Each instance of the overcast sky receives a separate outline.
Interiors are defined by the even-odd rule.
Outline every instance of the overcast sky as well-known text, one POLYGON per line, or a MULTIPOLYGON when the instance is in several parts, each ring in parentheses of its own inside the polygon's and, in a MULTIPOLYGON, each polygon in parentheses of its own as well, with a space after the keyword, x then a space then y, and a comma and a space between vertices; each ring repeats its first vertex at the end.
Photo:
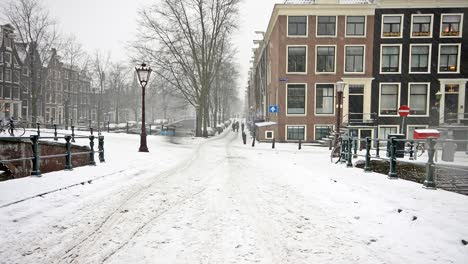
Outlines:
MULTIPOLYGON (((92 52, 97 49, 101 50, 105 52, 109 51, 114 60, 126 60, 126 56, 125 44, 134 39, 136 32, 136 28, 137 10, 146 5, 153 3, 155 0, 43 0, 51 12, 51 15, 56 18, 59 22, 61 29, 64 33, 73 33, 83 45, 87 51, 92 52)), ((256 36, 253 31, 265 31, 273 8, 274 4, 284 2, 281 0, 243 0, 241 7, 239 32, 235 37, 235 46, 239 49, 238 58, 238 62, 240 67, 241 79, 239 84, 243 92, 247 83, 247 74, 249 67, 249 61, 252 54, 253 40, 256 36)))

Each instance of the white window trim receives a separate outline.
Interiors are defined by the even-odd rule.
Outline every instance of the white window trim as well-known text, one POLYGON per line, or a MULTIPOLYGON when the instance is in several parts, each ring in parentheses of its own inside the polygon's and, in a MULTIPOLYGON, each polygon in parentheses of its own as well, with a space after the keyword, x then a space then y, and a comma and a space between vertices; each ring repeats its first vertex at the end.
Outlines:
POLYGON ((291 16, 287 16, 287 37, 290 38, 306 38, 308 37, 309 25, 309 16, 307 15, 290 15, 296 17, 305 16, 306 18, 306 34, 304 35, 289 35, 289 17, 291 16))
POLYGON ((274 137, 274 131, 272 130, 266 130, 265 133, 265 139, 273 139, 274 137), (271 132, 272 133, 272 137, 271 138, 267 137, 267 134, 271 132))
POLYGON ((409 82, 408 85, 408 106, 412 105, 411 104, 411 85, 416 84, 414 85, 423 84, 427 85, 426 87, 427 91, 426 96, 426 114, 424 115, 417 115, 411 114, 407 117, 429 117, 430 92, 430 82, 409 82))
POLYGON ((12 64, 13 58, 12 59, 13 54, 10 52, 5 52, 4 55, 4 63, 8 65, 9 66, 13 65, 12 64), (5 60, 5 55, 8 54, 10 55, 10 59, 9 61, 5 60))
POLYGON ((406 131, 406 135, 409 140, 409 128, 424 127, 427 129, 429 126, 427 125, 407 125, 406 131))
POLYGON ((433 29, 434 15, 432 14, 412 14, 411 17, 410 34, 410 38, 432 38, 433 36, 433 29), (428 16, 431 18, 430 23, 430 35, 428 36, 413 36, 413 18, 419 16, 428 16))
POLYGON ((288 127, 304 127, 304 138, 303 142, 307 141, 307 125, 303 124, 294 124, 296 125, 291 124, 289 125, 285 125, 285 141, 288 142, 297 142, 297 140, 289 140, 288 137, 288 127))
POLYGON ((381 19, 381 38, 384 39, 396 39, 403 38, 404 28, 404 14, 382 14, 381 19), (400 28, 400 36, 398 37, 385 37, 384 34, 384 17, 390 17, 392 16, 399 16, 401 17, 400 28))
POLYGON ((348 38, 366 38, 367 36, 367 16, 365 15, 361 15, 365 18, 364 21, 364 34, 363 36, 355 35, 347 35, 347 18, 350 16, 354 17, 358 16, 362 16, 360 15, 346 15, 345 18, 345 37, 348 38))
POLYGON ((336 101, 336 83, 315 83, 314 88, 314 116, 321 117, 335 116, 336 108, 335 110, 337 102, 336 101), (324 84, 329 85, 333 85, 333 101, 334 99, 333 106, 333 113, 329 114, 318 114, 316 110, 317 96, 317 85, 322 85, 324 84))
POLYGON ((428 43, 429 44, 410 44, 409 57, 409 73, 412 74, 429 74, 431 73, 432 57, 432 44, 428 43), (411 71, 412 59, 411 53, 413 45, 414 46, 429 46, 428 63, 428 71, 426 72, 413 72, 411 71))
POLYGON ((461 43, 442 43, 444 44, 439 44, 438 53, 438 60, 437 73, 450 74, 458 74, 460 73, 460 69, 461 51, 461 43), (441 47, 443 46, 458 46, 458 50, 457 65, 457 71, 455 72, 446 72, 440 71, 440 57, 441 47))
MULTIPOLYGON (((384 82, 379 84, 379 99, 378 112, 378 116, 381 117, 399 117, 398 111, 397 112, 397 114, 393 115, 385 115, 381 114, 381 95, 382 85, 386 85, 390 84, 391 85, 395 85, 395 83, 398 87, 398 92, 397 101, 398 99, 397 106, 398 107, 399 107, 401 103, 401 83, 395 82, 384 82)), ((399 109, 397 108, 396 110, 397 110, 399 109)))
MULTIPOLYGON (((378 125, 378 130, 377 137, 379 137, 381 128, 396 128, 398 134, 400 131, 400 125, 378 125)), ((386 143, 385 141, 384 144, 386 143)))
POLYGON ((308 71, 308 45, 287 45, 286 48, 286 74, 307 75, 308 71), (305 47, 306 52, 305 53, 305 72, 289 72, 288 66, 289 50, 290 47, 305 47))
POLYGON ((365 74, 366 70, 366 45, 344 45, 344 60, 343 68, 344 74, 356 74, 360 75, 365 74), (361 72, 347 72, 346 69, 346 48, 349 47, 363 47, 363 71, 361 72))
POLYGON ((316 45, 315 48, 315 74, 318 75, 323 75, 336 74, 337 64, 336 66, 337 58, 337 45, 316 45), (317 52, 319 47, 334 47, 334 71, 332 72, 318 72, 317 69, 318 59, 317 61, 318 56, 318 52, 317 52))
POLYGON ((442 38, 462 38, 463 36, 463 30, 464 18, 464 14, 462 13, 442 13, 440 19, 440 28, 439 37, 442 38), (460 35, 458 36, 442 36, 442 32, 443 28, 442 29, 443 20, 443 16, 445 15, 459 15, 461 16, 460 25, 460 35))
POLYGON ((13 74, 11 69, 5 69, 3 78, 5 83, 12 83, 12 79, 13 75, 11 74, 13 74), (8 82, 6 79, 7 73, 6 75, 7 70, 10 71, 10 79, 8 82))
POLYGON ((314 124, 314 133, 313 137, 315 141, 319 140, 321 139, 317 139, 316 136, 316 128, 319 127, 333 127, 331 128, 335 129, 335 124, 314 124))
POLYGON ((19 84, 21 79, 21 72, 20 72, 17 70, 13 70, 12 73, 12 83, 17 84, 19 84), (15 74, 15 72, 18 72, 18 78, 16 82, 13 81, 13 78, 15 74))
POLYGON ((328 15, 317 15, 315 20, 316 30, 315 32, 316 38, 336 38, 338 33, 338 16, 328 15), (335 17, 335 35, 318 35, 318 18, 321 17, 335 17))
POLYGON ((402 70, 401 64, 402 62, 402 44, 381 44, 380 49, 379 73, 382 74, 401 74, 402 70), (386 46, 398 46, 399 48, 399 71, 397 72, 382 72, 382 58, 383 52, 382 54, 383 48, 386 46))
POLYGON ((286 85, 285 104, 286 108, 285 111, 285 115, 288 116, 307 116, 307 111, 308 111, 307 107, 308 95, 308 90, 307 83, 287 83, 286 85), (305 87, 305 105, 304 114, 288 114, 288 85, 304 85, 305 87))

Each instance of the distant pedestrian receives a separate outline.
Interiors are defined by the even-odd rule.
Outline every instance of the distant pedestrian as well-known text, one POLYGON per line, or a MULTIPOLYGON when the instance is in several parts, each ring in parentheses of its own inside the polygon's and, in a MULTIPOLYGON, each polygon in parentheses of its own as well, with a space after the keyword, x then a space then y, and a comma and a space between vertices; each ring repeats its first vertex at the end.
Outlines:
POLYGON ((239 123, 240 122, 236 121, 236 132, 240 131, 239 130, 239 123))
POLYGON ((235 122, 233 122, 232 125, 232 131, 235 132, 235 122))
POLYGON ((245 126, 243 122, 241 125, 241 129, 243 133, 244 131, 245 126))

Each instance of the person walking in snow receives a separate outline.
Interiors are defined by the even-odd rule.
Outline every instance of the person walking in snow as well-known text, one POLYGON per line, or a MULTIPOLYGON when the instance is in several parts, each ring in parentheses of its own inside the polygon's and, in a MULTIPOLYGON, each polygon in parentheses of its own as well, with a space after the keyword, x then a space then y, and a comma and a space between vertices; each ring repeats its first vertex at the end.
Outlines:
POLYGON ((245 126, 243 122, 241 125, 241 129, 243 133, 244 132, 245 126))

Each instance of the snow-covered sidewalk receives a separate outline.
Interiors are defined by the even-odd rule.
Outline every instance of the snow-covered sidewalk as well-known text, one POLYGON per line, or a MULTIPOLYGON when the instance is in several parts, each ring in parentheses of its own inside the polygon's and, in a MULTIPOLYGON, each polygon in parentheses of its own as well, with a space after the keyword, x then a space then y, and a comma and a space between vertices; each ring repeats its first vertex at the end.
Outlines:
POLYGON ((149 137, 150 153, 137 153, 138 136, 110 135, 106 137, 107 162, 94 168, 77 168, 72 172, 55 172, 38 179, 30 178, 0 183, 0 199, 2 203, 32 194, 34 187, 45 185, 40 181, 51 181, 55 177, 68 184, 69 177, 100 178, 92 182, 9 206, 0 209, 0 263, 295 263, 465 263, 468 258, 468 246, 463 245, 462 240, 468 240, 468 206, 468 197, 440 190, 425 190, 418 184, 402 180, 389 180, 383 175, 364 172, 359 169, 330 164, 328 149, 307 147, 297 151, 297 145, 279 144, 273 151, 270 144, 242 145, 240 133, 227 132, 220 136, 206 140, 185 139, 175 142, 159 137, 149 137))

